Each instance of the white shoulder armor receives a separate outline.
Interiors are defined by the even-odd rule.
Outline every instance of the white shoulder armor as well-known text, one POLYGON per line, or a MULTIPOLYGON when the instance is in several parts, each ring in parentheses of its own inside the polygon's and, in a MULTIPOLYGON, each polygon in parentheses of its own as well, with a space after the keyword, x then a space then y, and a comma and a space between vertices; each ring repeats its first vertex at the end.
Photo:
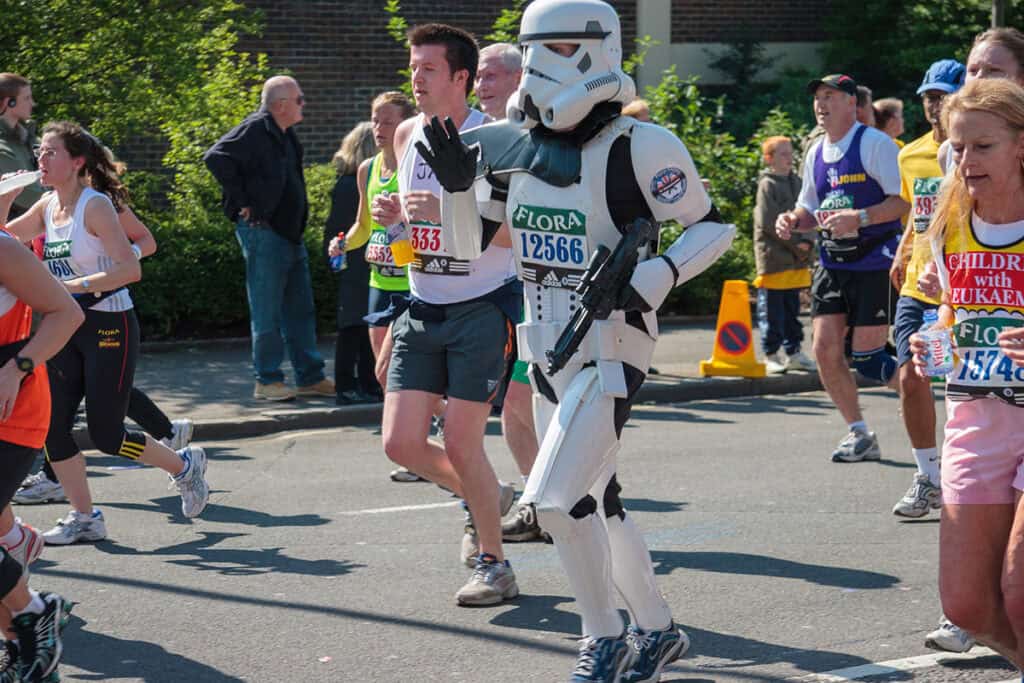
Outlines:
POLYGON ((675 219, 685 226, 695 223, 707 215, 711 208, 711 201, 704 189, 692 159, 684 144, 668 130, 660 126, 647 123, 637 123, 631 130, 631 154, 635 178, 656 220, 662 222, 675 219))

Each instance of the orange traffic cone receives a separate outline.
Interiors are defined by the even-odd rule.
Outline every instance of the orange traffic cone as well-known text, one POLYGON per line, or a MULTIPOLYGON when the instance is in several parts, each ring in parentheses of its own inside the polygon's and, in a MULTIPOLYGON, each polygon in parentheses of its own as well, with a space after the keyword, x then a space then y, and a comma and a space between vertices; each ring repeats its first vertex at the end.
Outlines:
POLYGON ((756 360, 753 347, 748 284, 743 280, 729 280, 724 283, 716 328, 716 336, 711 360, 700 362, 700 376, 735 376, 757 378, 766 376, 766 365, 756 360))

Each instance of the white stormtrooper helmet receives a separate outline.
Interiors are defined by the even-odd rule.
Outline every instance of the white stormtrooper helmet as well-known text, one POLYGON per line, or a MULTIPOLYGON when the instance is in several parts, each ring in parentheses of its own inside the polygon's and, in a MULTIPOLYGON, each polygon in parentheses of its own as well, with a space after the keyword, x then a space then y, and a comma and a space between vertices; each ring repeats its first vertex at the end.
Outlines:
POLYGON ((600 0, 535 0, 525 10, 521 24, 519 42, 524 47, 523 74, 519 88, 510 96, 507 107, 508 119, 523 128, 529 129, 538 124, 555 131, 569 130, 581 122, 597 104, 608 101, 629 102, 635 97, 635 83, 622 69, 621 29, 618 15, 610 5, 600 0), (573 55, 565 57, 546 46, 552 43, 570 43, 580 45, 573 55))

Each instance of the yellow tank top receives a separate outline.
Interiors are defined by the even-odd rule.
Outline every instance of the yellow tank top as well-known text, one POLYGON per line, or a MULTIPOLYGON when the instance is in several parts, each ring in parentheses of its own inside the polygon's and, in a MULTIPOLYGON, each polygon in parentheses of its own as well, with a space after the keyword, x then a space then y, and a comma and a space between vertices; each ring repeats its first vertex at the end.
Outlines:
POLYGON ((972 225, 962 225, 954 219, 948 225, 942 253, 942 278, 948 300, 955 313, 954 337, 960 361, 949 376, 946 396, 952 400, 964 400, 985 396, 995 397, 1019 406, 1024 405, 1024 368, 1017 367, 999 348, 997 338, 1001 330, 1024 326, 1024 238, 1003 247, 993 247, 980 242, 972 225))
POLYGON ((901 180, 901 197, 912 205, 908 219, 912 225, 912 251, 900 295, 936 305, 940 303, 937 298, 929 297, 918 289, 917 281, 927 263, 932 260, 931 246, 923 234, 928 227, 937 202, 939 188, 943 175, 937 159, 939 144, 930 132, 907 144, 898 155, 901 180))

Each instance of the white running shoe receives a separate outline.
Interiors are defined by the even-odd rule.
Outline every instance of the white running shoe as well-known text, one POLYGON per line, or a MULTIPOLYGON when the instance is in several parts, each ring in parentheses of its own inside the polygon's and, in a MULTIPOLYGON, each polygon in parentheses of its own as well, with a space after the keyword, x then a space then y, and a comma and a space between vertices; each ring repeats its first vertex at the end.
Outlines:
POLYGON ((53 545, 68 545, 83 541, 97 541, 105 539, 107 535, 104 516, 100 510, 94 509, 91 515, 87 514, 81 514, 72 509, 63 519, 58 520, 56 526, 42 535, 46 544, 53 545))
POLYGON ((941 488, 932 483, 927 474, 916 473, 911 486, 901 499, 896 503, 892 510, 894 515, 910 518, 919 518, 925 516, 932 509, 938 509, 942 507, 941 488))
POLYGON ((939 623, 939 627, 926 635, 925 646, 931 649, 957 653, 964 653, 972 649, 975 644, 975 640, 971 634, 952 623, 943 615, 939 623))
POLYGON ((817 366, 814 360, 801 351, 798 351, 792 355, 788 355, 785 364, 786 370, 813 372, 817 372, 817 366))
POLYGON ((23 572, 27 577, 29 573, 29 566, 42 554, 45 543, 41 534, 34 528, 22 522, 21 518, 15 518, 15 522, 22 532, 22 537, 19 542, 11 546, 4 546, 5 550, 22 566, 23 572))
POLYGON ((191 443, 194 431, 194 423, 189 417, 172 421, 172 436, 161 440, 162 443, 172 450, 178 451, 183 449, 191 443))
POLYGON ((832 462, 844 462, 848 463, 871 460, 877 460, 881 458, 880 449, 877 438, 874 432, 866 432, 856 430, 848 432, 848 434, 832 453, 832 462))
POLYGON ((203 510, 208 502, 209 494, 209 486, 205 479, 207 460, 205 452, 202 448, 188 446, 177 453, 187 465, 187 469, 177 476, 170 476, 171 483, 180 493, 182 500, 182 511, 185 517, 190 518, 197 517, 203 510))
POLYGON ((12 499, 12 503, 23 504, 40 504, 54 502, 68 502, 63 487, 59 482, 53 482, 46 477, 42 470, 26 477, 12 499))
POLYGON ((787 368, 786 364, 781 359, 779 352, 765 355, 765 360, 766 370, 768 374, 782 374, 786 372, 787 368))

